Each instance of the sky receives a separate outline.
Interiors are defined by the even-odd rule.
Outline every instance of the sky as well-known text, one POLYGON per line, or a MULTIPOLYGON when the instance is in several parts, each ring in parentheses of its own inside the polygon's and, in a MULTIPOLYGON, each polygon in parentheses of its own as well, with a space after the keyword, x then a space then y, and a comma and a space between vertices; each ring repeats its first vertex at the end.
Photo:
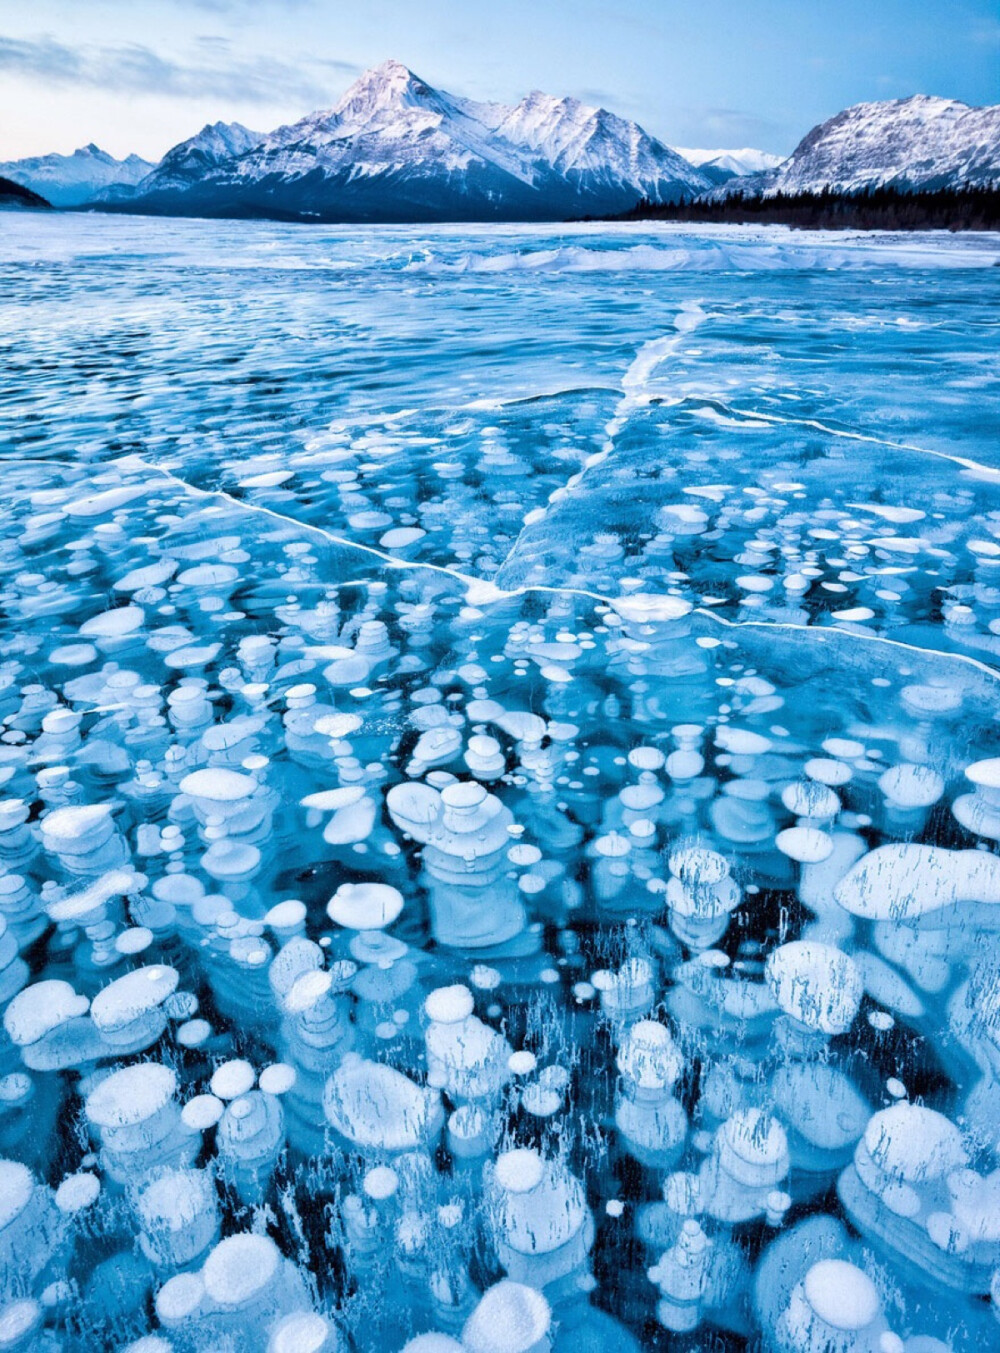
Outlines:
POLYGON ((573 95, 634 119, 667 144, 699 148, 755 147, 786 155, 812 126, 853 103, 929 93, 976 104, 1000 103, 1000 7, 992 0, 0 0, 0 161, 73 148, 91 141, 120 157, 133 151, 153 160, 209 122, 235 120, 264 131, 334 103, 360 71, 392 56, 432 84, 467 97, 515 102, 531 89, 573 95))

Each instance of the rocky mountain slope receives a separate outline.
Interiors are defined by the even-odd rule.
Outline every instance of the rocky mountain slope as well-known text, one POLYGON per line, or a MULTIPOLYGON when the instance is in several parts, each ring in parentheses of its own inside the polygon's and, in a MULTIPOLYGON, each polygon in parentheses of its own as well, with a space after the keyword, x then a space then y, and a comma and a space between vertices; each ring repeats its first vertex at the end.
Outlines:
POLYGON ((724 196, 734 194, 817 193, 827 189, 847 195, 883 185, 909 191, 965 187, 987 187, 1000 184, 1000 106, 972 107, 958 101, 920 95, 901 100, 860 104, 847 109, 812 129, 783 164, 762 173, 731 179, 716 191, 724 196))
POLYGON ((473 102, 436 89, 399 63, 390 61, 362 75, 334 108, 315 113, 263 136, 219 123, 173 149, 141 183, 131 201, 105 204, 125 210, 173 214, 269 217, 339 221, 557 219, 625 210, 641 197, 663 202, 707 190, 713 181, 635 123, 574 99, 532 93, 515 106, 473 102))
POLYGON ((20 184, 0 175, 0 210, 17 210, 48 209, 52 206, 47 200, 20 184))

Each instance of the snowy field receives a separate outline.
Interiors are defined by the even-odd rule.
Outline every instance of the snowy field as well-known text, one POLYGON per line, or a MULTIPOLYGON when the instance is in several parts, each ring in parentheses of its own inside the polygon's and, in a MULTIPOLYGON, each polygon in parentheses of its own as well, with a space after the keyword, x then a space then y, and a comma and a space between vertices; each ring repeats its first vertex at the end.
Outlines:
POLYGON ((1000 237, 665 226, 360 228, 8 214, 0 231, 0 550, 0 1009, 0 1344, 23 1349, 394 1353, 420 1334, 413 1353, 763 1348, 788 1353, 972 1353, 1000 1342, 1000 237))

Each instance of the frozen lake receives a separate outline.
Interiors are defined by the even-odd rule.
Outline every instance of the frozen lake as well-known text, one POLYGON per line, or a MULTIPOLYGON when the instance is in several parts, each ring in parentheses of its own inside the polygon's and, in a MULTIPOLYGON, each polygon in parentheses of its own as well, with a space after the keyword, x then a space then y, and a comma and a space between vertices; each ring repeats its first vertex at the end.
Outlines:
POLYGON ((672 1346, 883 1353, 970 1353, 999 1341, 1000 1259, 1000 237, 639 226, 362 228, 12 214, 0 217, 0 454, 3 458, 0 715, 0 1231, 4 1300, 39 1348, 119 1348, 154 1331, 176 1349, 388 1350, 435 1330, 473 1353, 672 1346))

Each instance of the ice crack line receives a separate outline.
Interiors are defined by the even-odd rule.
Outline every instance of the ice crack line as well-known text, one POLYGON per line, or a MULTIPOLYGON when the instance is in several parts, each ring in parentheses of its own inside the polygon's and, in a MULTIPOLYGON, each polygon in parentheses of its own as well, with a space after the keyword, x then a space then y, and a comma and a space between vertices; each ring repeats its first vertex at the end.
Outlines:
MULTIPOLYGON (((512 589, 503 589, 487 579, 476 578, 450 566, 415 560, 400 560, 375 547, 351 540, 259 504, 248 503, 223 490, 200 489, 169 470, 139 457, 129 457, 115 463, 121 466, 141 467, 166 478, 191 495, 202 498, 220 499, 240 510, 264 516, 284 526, 315 535, 333 545, 367 555, 398 571, 428 571, 451 578, 462 586, 470 605, 483 606, 533 594, 583 599, 619 611, 629 601, 626 593, 615 598, 589 589, 562 585, 524 584, 512 589)), ((806 634, 820 642, 827 635, 840 635, 854 642, 879 644, 897 652, 958 663, 993 681, 1000 681, 1000 672, 979 659, 963 654, 925 648, 887 637, 848 629, 836 625, 822 626, 800 625, 787 621, 727 620, 708 608, 694 607, 693 614, 721 628, 738 631, 746 629, 806 634)), ((329 583, 334 588, 356 585, 368 580, 361 578, 329 583)))
POLYGON ((832 437, 923 455, 946 461, 971 472, 992 483, 1000 483, 1000 470, 969 458, 906 443, 898 443, 863 433, 833 428, 817 419, 801 419, 753 410, 740 409, 714 397, 689 396, 679 403, 707 404, 743 418, 763 421, 771 424, 797 426, 821 432, 832 437))
POLYGON ((501 572, 514 556, 526 529, 544 519, 550 508, 576 489, 588 471, 607 460, 615 448, 616 440, 636 409, 649 404, 648 386, 653 373, 692 331, 708 317, 698 301, 684 302, 674 321, 674 332, 662 335, 641 345, 621 380, 621 396, 605 429, 604 443, 601 449, 588 457, 581 468, 550 494, 545 505, 526 514, 521 530, 499 567, 501 572))

